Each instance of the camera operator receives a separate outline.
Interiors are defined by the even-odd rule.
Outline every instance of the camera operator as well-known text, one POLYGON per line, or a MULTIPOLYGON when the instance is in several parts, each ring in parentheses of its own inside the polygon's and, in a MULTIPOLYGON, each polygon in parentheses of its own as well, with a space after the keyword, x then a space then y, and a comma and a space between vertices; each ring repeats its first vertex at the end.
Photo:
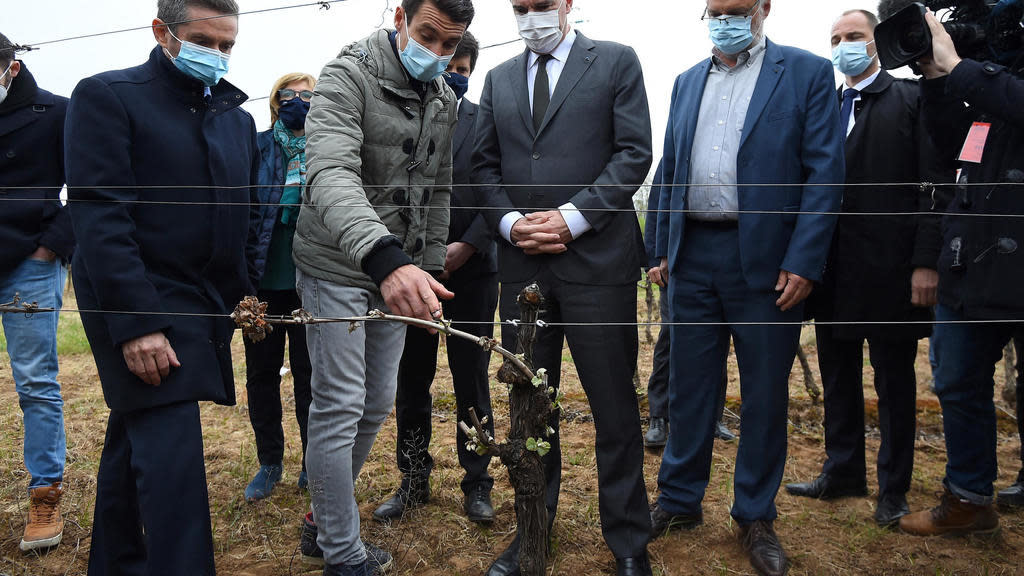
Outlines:
POLYGON ((1024 242, 1024 222, 1011 216, 1024 213, 1024 110, 1018 104, 1024 100, 1024 80, 1012 70, 997 64, 960 58, 949 35, 930 11, 925 15, 933 37, 932 57, 917 61, 926 79, 922 85, 923 112, 931 134, 943 153, 961 160, 961 180, 943 223, 943 249, 939 262, 940 283, 934 338, 938 360, 936 388, 942 407, 947 450, 945 489, 938 507, 901 518, 901 530, 918 535, 989 533, 999 529, 999 517, 993 505, 993 483, 997 475, 995 408, 993 398, 995 364, 1001 359, 1003 347, 1024 324, 1024 300, 1020 287, 1024 279, 1024 252, 1017 245, 1024 242))

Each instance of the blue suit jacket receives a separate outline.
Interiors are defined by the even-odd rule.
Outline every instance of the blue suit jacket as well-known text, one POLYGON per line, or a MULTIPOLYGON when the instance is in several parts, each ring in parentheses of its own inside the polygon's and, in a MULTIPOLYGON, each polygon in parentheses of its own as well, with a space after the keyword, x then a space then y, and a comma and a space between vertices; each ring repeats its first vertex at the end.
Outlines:
MULTIPOLYGON (((816 282, 820 282, 837 218, 834 214, 840 210, 844 174, 844 137, 840 125, 831 62, 801 50, 768 42, 763 66, 748 109, 737 159, 740 257, 744 277, 752 289, 773 290, 781 268, 816 282), (760 187, 755 184, 779 184, 783 186, 760 187)), ((687 190, 692 145, 707 76, 711 64, 710 58, 679 76, 674 87, 664 150, 663 188, 659 206, 674 212, 659 212, 657 256, 668 258, 671 273, 678 269, 686 218, 687 190)))

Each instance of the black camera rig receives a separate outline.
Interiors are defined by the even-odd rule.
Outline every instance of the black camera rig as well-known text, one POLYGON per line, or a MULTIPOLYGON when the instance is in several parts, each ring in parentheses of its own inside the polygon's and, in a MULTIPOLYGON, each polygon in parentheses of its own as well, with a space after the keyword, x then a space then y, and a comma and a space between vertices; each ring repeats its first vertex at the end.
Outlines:
POLYGON ((914 68, 917 60, 930 54, 932 49, 932 35, 925 18, 926 9, 930 9, 942 18, 943 25, 952 38, 958 54, 964 58, 993 61, 1015 69, 1021 65, 1024 54, 1024 0, 924 0, 920 2, 908 2, 904 0, 883 0, 879 6, 880 17, 884 20, 876 27, 875 36, 881 65, 888 70, 910 64, 914 68))

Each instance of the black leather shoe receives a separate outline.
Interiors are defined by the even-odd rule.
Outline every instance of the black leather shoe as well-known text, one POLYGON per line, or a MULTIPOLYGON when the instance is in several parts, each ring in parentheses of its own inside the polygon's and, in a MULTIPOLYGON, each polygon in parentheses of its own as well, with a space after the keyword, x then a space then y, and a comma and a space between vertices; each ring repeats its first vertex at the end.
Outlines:
POLYGON ((426 478, 413 480, 407 477, 402 480, 401 485, 395 494, 376 509, 372 515, 374 519, 380 522, 388 522, 392 520, 399 519, 409 510, 424 504, 429 500, 430 496, 429 482, 426 478))
POLYGON ((644 438, 646 448, 662 448, 667 444, 668 432, 668 422, 663 418, 659 418, 651 417, 648 430, 644 438))
POLYGON ((1011 486, 999 492, 997 496, 997 502, 999 507, 1005 511, 1024 508, 1024 479, 1022 479, 1011 486))
POLYGON ((714 436, 716 438, 728 442, 735 441, 737 437, 720 419, 715 427, 714 436))
POLYGON ((896 495, 892 496, 882 496, 878 500, 874 518, 878 526, 885 528, 893 527, 897 526, 901 517, 910 513, 908 504, 905 495, 896 495))
POLYGON ((491 565, 484 576, 520 576, 521 574, 519 563, 520 547, 520 540, 518 534, 506 549, 502 553, 491 565))
POLYGON ((695 515, 680 514, 678 515, 673 515, 663 510, 655 503, 651 510, 651 521, 652 529, 650 539, 653 540, 663 535, 672 530, 691 530, 699 526, 703 523, 703 516, 701 512, 695 515))
POLYGON ((646 550, 642 555, 628 558, 616 558, 617 572, 617 576, 652 576, 652 570, 646 550))
POLYGON ((791 495, 828 500, 850 497, 860 497, 867 496, 868 491, 865 479, 846 479, 823 473, 810 483, 792 483, 785 486, 786 491, 791 495))
POLYGON ((770 522, 764 521, 756 521, 740 528, 740 537, 743 548, 749 554, 751 564, 761 576, 784 576, 788 571, 788 560, 770 522))
POLYGON ((480 524, 489 524, 493 522, 495 515, 491 499, 491 491, 489 487, 483 485, 479 485, 471 490, 465 497, 464 502, 464 510, 467 516, 472 522, 480 524))

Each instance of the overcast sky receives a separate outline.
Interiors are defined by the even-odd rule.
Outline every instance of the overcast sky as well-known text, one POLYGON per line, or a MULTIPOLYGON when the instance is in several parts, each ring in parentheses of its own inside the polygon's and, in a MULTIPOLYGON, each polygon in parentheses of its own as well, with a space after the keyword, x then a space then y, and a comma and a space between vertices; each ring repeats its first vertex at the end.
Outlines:
MULTIPOLYGON (((318 76, 320 69, 347 44, 365 36, 380 26, 393 27, 393 9, 401 0, 349 0, 331 5, 330 11, 311 6, 241 17, 238 40, 231 59, 228 79, 253 98, 268 96, 274 80, 286 72, 301 71, 318 76)), ((708 56, 710 49, 706 25, 699 20, 705 3, 701 0, 576 0, 572 18, 577 29, 594 39, 611 40, 630 45, 636 50, 642 63, 651 110, 655 153, 659 156, 674 77, 708 56)), ((34 44, 66 37, 148 25, 156 15, 156 0, 2 0, 4 17, 0 30, 15 43, 34 44)), ((21 56, 44 89, 69 97, 78 80, 106 70, 135 66, 144 61, 155 44, 151 30, 147 29, 46 45, 21 56)), ((876 9, 876 0, 775 0, 765 28, 770 39, 778 43, 797 46, 829 58, 831 23, 846 9, 857 8, 876 9)), ((484 46, 518 38, 509 0, 475 0, 477 15, 470 29, 484 46)), ((467 96, 476 102, 488 69, 524 50, 521 41, 482 52, 467 96)), ((310 0, 239 0, 242 11, 303 4, 310 0)), ((269 127, 269 109, 266 99, 246 104, 260 131, 269 127)))

